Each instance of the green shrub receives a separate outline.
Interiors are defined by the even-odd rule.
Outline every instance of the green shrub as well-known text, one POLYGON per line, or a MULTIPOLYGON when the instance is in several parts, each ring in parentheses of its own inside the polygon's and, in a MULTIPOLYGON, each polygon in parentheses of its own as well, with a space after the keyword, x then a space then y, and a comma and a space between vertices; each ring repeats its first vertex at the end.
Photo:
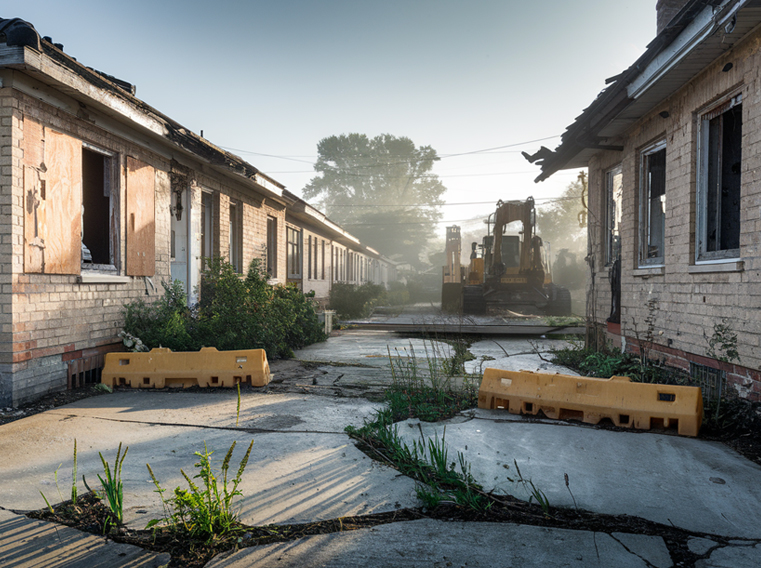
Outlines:
POLYGON ((369 282, 361 285, 337 282, 332 285, 329 298, 329 304, 331 309, 336 311, 340 319, 353 319, 366 317, 370 315, 375 305, 385 297, 385 289, 383 285, 374 284, 369 282))
POLYGON ((389 306, 400 306, 410 304, 410 292, 408 288, 404 283, 396 281, 389 284, 389 289, 386 295, 386 301, 389 306))
POLYGON ((148 348, 167 347, 175 351, 197 350, 204 346, 225 350, 263 348, 270 357, 291 357, 294 349, 326 339, 315 313, 313 301, 294 286, 270 285, 258 259, 253 261, 244 280, 225 259, 207 259, 201 278, 199 304, 191 310, 187 306, 187 300, 181 283, 177 281, 170 285, 164 284, 165 293, 157 302, 149 304, 141 300, 126 305, 124 332, 141 340, 148 348))

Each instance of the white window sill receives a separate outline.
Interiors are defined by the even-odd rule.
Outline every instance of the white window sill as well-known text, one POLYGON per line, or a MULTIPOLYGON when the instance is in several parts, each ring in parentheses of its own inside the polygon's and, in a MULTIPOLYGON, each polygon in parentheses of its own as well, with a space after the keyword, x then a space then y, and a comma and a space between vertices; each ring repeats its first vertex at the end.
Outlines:
POLYGON ((665 266, 655 266, 651 267, 641 267, 633 271, 633 276, 640 277, 661 276, 665 274, 665 266))
POLYGON ((82 272, 78 278, 78 282, 82 284, 126 284, 132 282, 132 277, 128 276, 122 276, 115 274, 82 271, 82 272))
POLYGON ((744 269, 744 261, 740 260, 732 260, 728 261, 696 264, 688 267, 688 273, 693 274, 709 273, 732 272, 742 272, 744 269))

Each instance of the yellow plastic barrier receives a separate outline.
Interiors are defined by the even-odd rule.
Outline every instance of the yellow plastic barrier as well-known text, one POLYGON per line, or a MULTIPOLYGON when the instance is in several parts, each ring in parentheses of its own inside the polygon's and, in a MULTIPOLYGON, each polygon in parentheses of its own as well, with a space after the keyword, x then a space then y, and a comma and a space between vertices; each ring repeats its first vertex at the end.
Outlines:
POLYGON ((197 352, 173 352, 167 348, 155 348, 147 353, 107 353, 101 382, 112 387, 117 386, 128 386, 134 388, 199 387, 234 387, 237 383, 264 386, 271 382, 270 370, 265 351, 261 349, 230 351, 219 351, 213 348, 203 348, 197 352))
POLYGON ((609 379, 601 379, 555 374, 546 374, 523 371, 518 372, 486 368, 479 391, 479 409, 504 409, 514 414, 536 414, 541 410, 548 418, 578 420, 596 425, 601 419, 608 418, 617 426, 627 428, 647 429, 659 427, 676 429, 679 435, 697 436, 702 422, 703 408, 701 389, 697 387, 662 385, 631 382, 629 377, 614 376, 609 379))

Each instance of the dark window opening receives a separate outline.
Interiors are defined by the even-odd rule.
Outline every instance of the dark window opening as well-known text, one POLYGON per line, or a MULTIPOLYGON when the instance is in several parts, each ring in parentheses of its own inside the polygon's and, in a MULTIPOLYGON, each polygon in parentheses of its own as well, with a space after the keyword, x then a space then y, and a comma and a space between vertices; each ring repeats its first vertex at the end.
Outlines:
POLYGON ((704 120, 704 128, 707 128, 707 145, 704 156, 707 165, 705 195, 705 217, 704 252, 726 251, 739 249, 740 224, 740 187, 742 120, 742 105, 738 104, 718 115, 704 120))
POLYGON ((110 158, 99 153, 83 148, 82 153, 82 260, 86 263, 105 265, 113 264, 111 245, 111 207, 110 158))
POLYGON ((202 195, 201 212, 201 254, 202 258, 212 258, 214 255, 213 222, 214 210, 212 194, 204 192, 202 195))
POLYGON ((267 243, 266 266, 268 274, 273 278, 277 278, 277 219, 273 217, 267 217, 267 243))
POLYGON ((661 146, 644 153, 642 164, 642 204, 640 224, 642 237, 642 245, 640 253, 640 261, 645 264, 662 264, 664 260, 665 226, 665 208, 666 198, 665 194, 666 176, 666 148, 661 146))

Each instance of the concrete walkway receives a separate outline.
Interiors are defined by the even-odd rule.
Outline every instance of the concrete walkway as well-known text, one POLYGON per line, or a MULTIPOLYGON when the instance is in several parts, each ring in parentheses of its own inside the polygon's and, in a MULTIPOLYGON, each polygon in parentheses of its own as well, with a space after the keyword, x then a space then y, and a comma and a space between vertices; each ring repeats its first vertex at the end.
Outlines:
MULTIPOLYGON (((326 379, 320 364, 299 371, 290 365, 286 378, 261 392, 244 391, 236 427, 236 392, 123 392, 92 398, 0 426, 0 566, 159 566, 167 560, 128 546, 105 564, 105 552, 118 546, 102 538, 24 518, 12 512, 42 509, 41 490, 52 501, 59 501, 53 475, 56 468, 62 495, 70 492, 73 440, 77 438, 80 492, 82 473, 94 487, 101 468, 98 451, 112 463, 119 441, 130 447, 123 469, 127 526, 140 529, 163 512, 145 466, 149 462, 165 489, 185 485, 180 468, 192 475, 195 453, 207 445, 219 463, 232 442, 238 441, 230 470, 234 470, 252 438, 255 446, 241 486, 243 496, 238 502, 243 522, 253 525, 317 521, 419 506, 412 480, 362 454, 342 431, 348 424, 358 425, 381 405, 363 399, 362 369, 383 373, 382 357, 374 357, 382 339, 371 332, 343 335, 307 350, 310 360, 329 361, 330 351, 348 366, 324 366, 327 370, 354 369, 353 378, 326 379), (356 397, 335 396, 344 393, 360 394, 356 397)), ((403 423, 399 427, 404 436, 445 436, 451 455, 464 451, 478 480, 486 487, 527 499, 523 486, 506 482, 517 460, 522 473, 546 493, 552 506, 573 505, 563 479, 566 472, 579 507, 602 513, 626 513, 693 531, 688 541, 692 567, 704 568, 761 566, 761 469, 720 444, 660 434, 605 431, 565 422, 532 422, 507 414, 477 411, 439 425, 403 423)), ((506 524, 446 522, 422 519, 250 548, 212 560, 210 568, 345 566, 571 566, 672 567, 675 562, 663 537, 578 531, 506 524)), ((501 363, 542 369, 547 364, 531 352, 531 346, 500 342, 501 363)), ((385 336, 402 349, 408 339, 385 336)))

